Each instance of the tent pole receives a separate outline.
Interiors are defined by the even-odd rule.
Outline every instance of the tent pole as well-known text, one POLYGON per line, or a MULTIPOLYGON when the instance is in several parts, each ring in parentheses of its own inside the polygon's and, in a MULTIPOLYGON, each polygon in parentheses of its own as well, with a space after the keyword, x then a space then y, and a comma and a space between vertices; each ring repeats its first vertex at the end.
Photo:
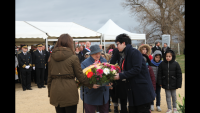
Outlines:
POLYGON ((104 35, 101 35, 100 40, 101 40, 100 43, 102 46, 102 36, 104 35))
POLYGON ((46 42, 46 51, 48 51, 48 38, 47 36, 45 40, 46 42))
POLYGON ((105 47, 105 37, 103 35, 104 41, 104 54, 106 54, 105 47))

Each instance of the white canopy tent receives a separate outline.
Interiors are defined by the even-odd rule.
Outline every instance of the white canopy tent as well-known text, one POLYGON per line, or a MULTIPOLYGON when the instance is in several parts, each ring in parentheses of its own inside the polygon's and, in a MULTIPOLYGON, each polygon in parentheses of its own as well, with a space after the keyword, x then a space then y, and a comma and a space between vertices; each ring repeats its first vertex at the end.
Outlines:
MULTIPOLYGON (((35 37, 42 37, 44 34, 46 41, 46 50, 48 47, 48 41, 55 41, 59 40, 57 39, 61 34, 68 33, 73 39, 73 41, 100 41, 101 35, 102 37, 101 33, 99 33, 77 24, 73 22, 41 22, 25 21, 27 22, 20 21, 20 23, 24 23, 27 26, 31 28, 32 28, 32 30, 28 29, 27 28, 27 32, 31 32, 32 34, 35 34, 35 37), (40 31, 41 34, 43 34, 42 36, 34 31, 37 31, 35 30, 40 31), (32 32, 33 31, 33 33, 32 32)), ((34 37, 31 35, 26 35, 26 32, 23 32, 24 27, 19 27, 18 28, 19 24, 16 24, 16 28, 21 30, 19 30, 15 32, 17 33, 15 34, 19 34, 18 31, 20 31, 21 34, 23 34, 23 36, 27 38, 28 37, 34 37)), ((16 35, 16 37, 20 37, 17 35, 16 35)), ((19 23, 18 21, 17 23, 19 23)))
POLYGON ((104 50, 105 48, 105 41, 114 41, 117 35, 124 33, 128 35, 131 39, 132 40, 145 40, 145 45, 146 43, 146 35, 144 34, 138 34, 129 32, 123 29, 116 24, 110 19, 98 30, 96 31, 103 34, 102 38, 104 41, 104 50))
POLYGON ((45 42, 45 40, 47 37, 46 33, 29 25, 26 22, 22 21, 15 21, 15 37, 16 45, 20 44, 21 43, 25 43, 29 45, 36 43, 40 43, 45 42))
POLYGON ((56 38, 58 37, 62 34, 67 33, 72 37, 73 37, 73 41, 100 41, 101 33, 99 33, 95 31, 91 30, 87 28, 77 24, 73 22, 34 22, 28 21, 26 22, 32 25, 32 26, 36 26, 36 27, 41 29, 49 35, 48 39, 46 41, 46 45, 48 45, 48 41, 55 41, 59 40, 56 38))

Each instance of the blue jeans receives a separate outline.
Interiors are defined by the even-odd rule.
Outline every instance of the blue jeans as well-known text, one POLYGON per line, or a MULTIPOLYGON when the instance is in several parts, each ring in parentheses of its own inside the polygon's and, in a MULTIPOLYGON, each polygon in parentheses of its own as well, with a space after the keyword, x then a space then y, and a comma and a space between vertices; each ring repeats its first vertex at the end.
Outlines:
MULTIPOLYGON (((161 100, 160 96, 161 86, 156 83, 156 91, 155 89, 156 97, 156 106, 160 106, 160 100, 161 100)), ((154 102, 152 100, 151 105, 154 105, 154 102)))

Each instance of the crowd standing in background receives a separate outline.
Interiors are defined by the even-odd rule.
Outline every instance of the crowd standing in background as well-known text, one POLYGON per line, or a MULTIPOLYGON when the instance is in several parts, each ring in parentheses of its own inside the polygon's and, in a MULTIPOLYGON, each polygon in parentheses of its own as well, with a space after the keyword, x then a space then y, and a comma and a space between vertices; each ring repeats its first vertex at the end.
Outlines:
POLYGON ((167 43, 164 43, 164 48, 163 46, 161 51, 163 56, 162 55, 163 60, 166 56, 165 57, 165 52, 171 49, 171 48, 167 46, 167 43))
MULTIPOLYGON (((176 102, 176 89, 181 88, 182 82, 182 75, 180 66, 175 60, 175 52, 164 42, 164 47, 160 48, 160 42, 155 42, 155 46, 144 44, 140 45, 138 49, 133 48, 129 36, 125 34, 121 34, 116 37, 115 42, 117 46, 114 44, 110 44, 104 52, 104 46, 100 45, 92 45, 88 40, 86 43, 86 48, 83 44, 74 48, 70 35, 66 34, 62 34, 58 39, 58 42, 50 49, 48 44, 48 51, 46 51, 45 47, 42 43, 31 45, 30 51, 28 51, 28 45, 23 44, 15 47, 15 79, 16 83, 21 83, 23 91, 29 90, 33 90, 31 87, 31 82, 35 82, 39 88, 48 88, 48 95, 50 98, 50 104, 54 105, 57 113, 62 113, 62 111, 70 111, 70 113, 76 113, 78 101, 77 88, 73 79, 77 79, 84 84, 84 107, 86 113, 94 113, 95 111, 98 113, 107 113, 111 111, 110 107, 111 97, 114 108, 114 113, 149 113, 154 110, 154 101, 156 98, 156 110, 160 112, 162 111, 160 107, 161 97, 160 95, 161 87, 165 89, 166 95, 166 100, 168 109, 165 113, 172 113, 171 98, 172 96, 173 112, 177 113, 176 102), (106 86, 101 86, 94 84, 89 84, 81 70, 95 63, 101 63, 103 62, 107 62, 111 64, 117 64, 120 66, 122 73, 117 73, 115 77, 115 82, 106 86), (60 96, 64 101, 59 100, 60 96), (64 81, 68 81, 67 85, 64 81), (65 84, 64 87, 60 84, 65 84), (70 83, 72 86, 69 87, 70 83)), ((80 96, 83 101, 82 90, 80 96)))
POLYGON ((153 47, 152 48, 152 53, 156 52, 154 51, 156 50, 160 50, 161 52, 161 48, 158 46, 160 46, 160 42, 155 42, 155 46, 153 47))

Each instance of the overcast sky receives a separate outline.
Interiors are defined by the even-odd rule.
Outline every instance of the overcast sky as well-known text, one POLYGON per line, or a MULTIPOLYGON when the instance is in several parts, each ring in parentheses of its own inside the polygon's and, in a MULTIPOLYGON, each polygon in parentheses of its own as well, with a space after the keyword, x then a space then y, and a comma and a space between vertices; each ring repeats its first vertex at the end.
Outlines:
MULTIPOLYGON (((131 26, 133 28, 138 26, 139 24, 136 20, 136 18, 131 16, 128 9, 124 9, 121 4, 121 3, 125 1, 126 0, 16 0, 15 8, 15 17, 16 21, 32 21, 53 22, 74 22, 88 28, 93 30, 96 31, 102 26, 110 19, 114 21, 117 25, 126 30, 130 31, 131 26)), ((136 33, 138 32, 134 31, 130 32, 136 33)))

